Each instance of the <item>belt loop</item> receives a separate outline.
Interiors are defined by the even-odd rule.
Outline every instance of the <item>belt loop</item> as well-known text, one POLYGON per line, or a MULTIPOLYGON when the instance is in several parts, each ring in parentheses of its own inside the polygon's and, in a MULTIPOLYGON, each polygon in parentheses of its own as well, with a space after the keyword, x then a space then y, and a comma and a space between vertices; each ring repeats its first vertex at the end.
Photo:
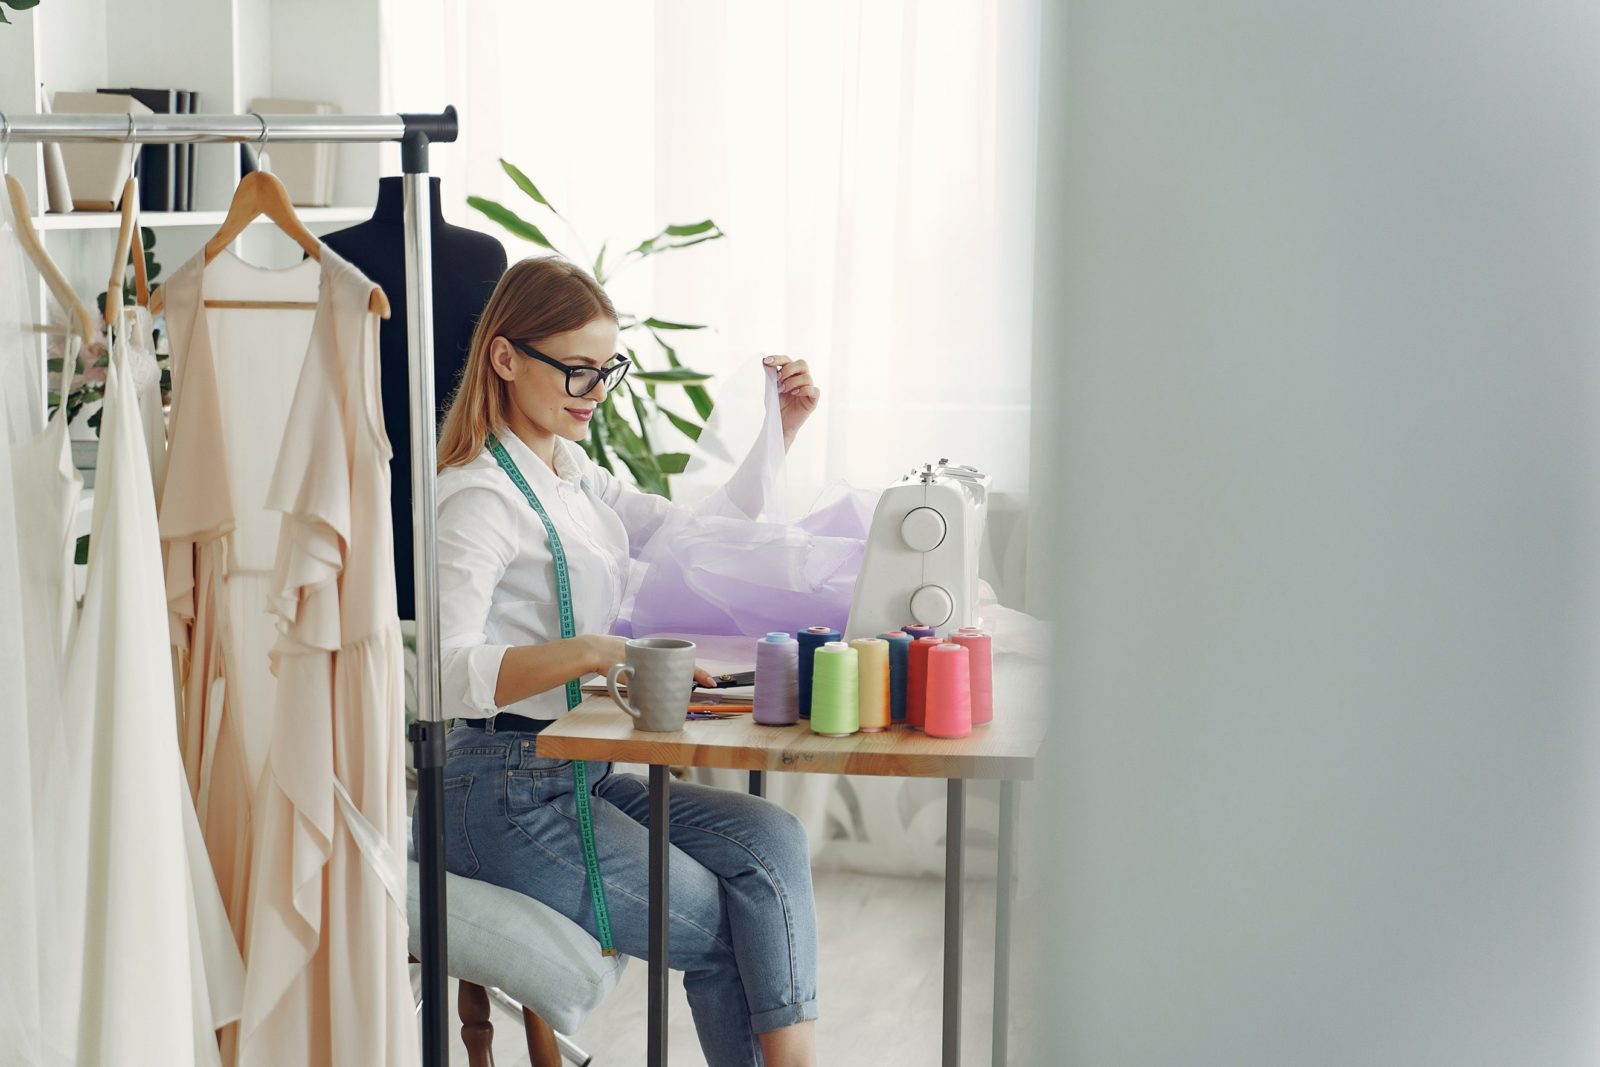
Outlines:
POLYGON ((491 735, 496 732, 495 725, 497 715, 491 715, 486 717, 484 731, 485 735, 491 735))

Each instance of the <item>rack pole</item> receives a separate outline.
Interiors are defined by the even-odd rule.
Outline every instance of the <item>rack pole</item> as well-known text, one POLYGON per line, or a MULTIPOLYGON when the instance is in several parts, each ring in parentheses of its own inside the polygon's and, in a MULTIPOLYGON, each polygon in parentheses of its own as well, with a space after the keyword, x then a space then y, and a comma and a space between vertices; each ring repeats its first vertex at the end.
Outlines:
POLYGON ((418 714, 410 733, 418 782, 416 808, 421 924, 423 1063, 429 1067, 448 1067, 447 957, 443 814, 444 722, 440 720, 440 707, 435 469, 436 465, 436 407, 434 386, 431 263, 431 199, 428 177, 428 135, 418 132, 402 139, 402 148, 412 452, 412 482, 418 714))

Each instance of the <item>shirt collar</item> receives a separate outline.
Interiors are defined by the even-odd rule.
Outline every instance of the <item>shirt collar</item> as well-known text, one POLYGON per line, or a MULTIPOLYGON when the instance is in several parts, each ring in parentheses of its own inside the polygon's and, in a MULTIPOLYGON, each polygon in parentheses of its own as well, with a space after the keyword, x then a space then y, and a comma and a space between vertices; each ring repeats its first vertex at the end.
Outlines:
POLYGON ((578 446, 560 437, 556 438, 553 452, 554 470, 533 452, 525 442, 508 428, 503 427, 495 434, 531 485, 551 487, 558 481, 582 486, 584 470, 573 452, 579 451, 578 446))

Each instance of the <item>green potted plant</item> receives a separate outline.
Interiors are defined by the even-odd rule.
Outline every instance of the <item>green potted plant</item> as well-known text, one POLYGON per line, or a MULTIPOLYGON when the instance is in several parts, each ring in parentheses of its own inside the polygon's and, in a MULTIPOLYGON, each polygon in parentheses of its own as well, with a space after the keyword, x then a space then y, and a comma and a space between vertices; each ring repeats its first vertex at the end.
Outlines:
MULTIPOLYGON (((689 456, 683 445, 658 450, 657 434, 668 427, 691 442, 697 441, 714 404, 704 384, 710 376, 683 365, 674 338, 680 332, 707 329, 704 324, 678 322, 618 311, 622 342, 635 367, 620 388, 605 398, 582 445, 594 461, 614 473, 619 460, 641 489, 670 497, 670 476, 682 472, 689 456), (693 412, 663 402, 662 389, 681 390, 693 412), (651 370, 639 357, 645 351, 666 363, 651 370)), ((622 269, 653 256, 680 251, 726 236, 711 218, 694 223, 668 225, 608 263, 606 246, 602 244, 590 270, 602 287, 622 269)), ((564 256, 538 225, 497 201, 469 195, 468 204, 518 238, 564 256)), ((514 184, 541 211, 566 222, 522 170, 502 158, 501 165, 514 184)))
POLYGON ((14 11, 22 11, 31 9, 37 6, 40 0, 0 0, 0 23, 9 23, 10 19, 6 15, 5 8, 9 7, 14 11))

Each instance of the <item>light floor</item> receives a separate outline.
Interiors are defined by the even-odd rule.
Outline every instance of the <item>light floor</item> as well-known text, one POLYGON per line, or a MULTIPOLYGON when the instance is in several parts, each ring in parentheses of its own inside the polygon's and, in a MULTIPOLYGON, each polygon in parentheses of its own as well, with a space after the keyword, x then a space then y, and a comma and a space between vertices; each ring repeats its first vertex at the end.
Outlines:
MULTIPOLYGON (((820 929, 818 1067, 861 1064, 876 1067, 926 1067, 940 1063, 943 939, 943 883, 934 879, 908 879, 840 872, 818 872, 814 878, 820 929)), ((969 879, 966 889, 966 935, 964 941, 963 1064, 981 1067, 991 1063, 994 882, 969 879)), ((573 1037, 597 1067, 632 1067, 645 1063, 646 963, 635 959, 609 997, 573 1037)), ((1020 902, 1014 917, 1011 1024, 1014 1063, 1027 1029, 1026 981, 1027 907, 1020 902)), ((675 1067, 704 1064, 677 972, 671 978, 670 1062, 675 1067)), ((520 1018, 494 1005, 496 1067, 525 1067, 529 1064, 520 1018)), ((456 1032, 455 983, 451 981, 452 1065, 468 1063, 456 1032)))

